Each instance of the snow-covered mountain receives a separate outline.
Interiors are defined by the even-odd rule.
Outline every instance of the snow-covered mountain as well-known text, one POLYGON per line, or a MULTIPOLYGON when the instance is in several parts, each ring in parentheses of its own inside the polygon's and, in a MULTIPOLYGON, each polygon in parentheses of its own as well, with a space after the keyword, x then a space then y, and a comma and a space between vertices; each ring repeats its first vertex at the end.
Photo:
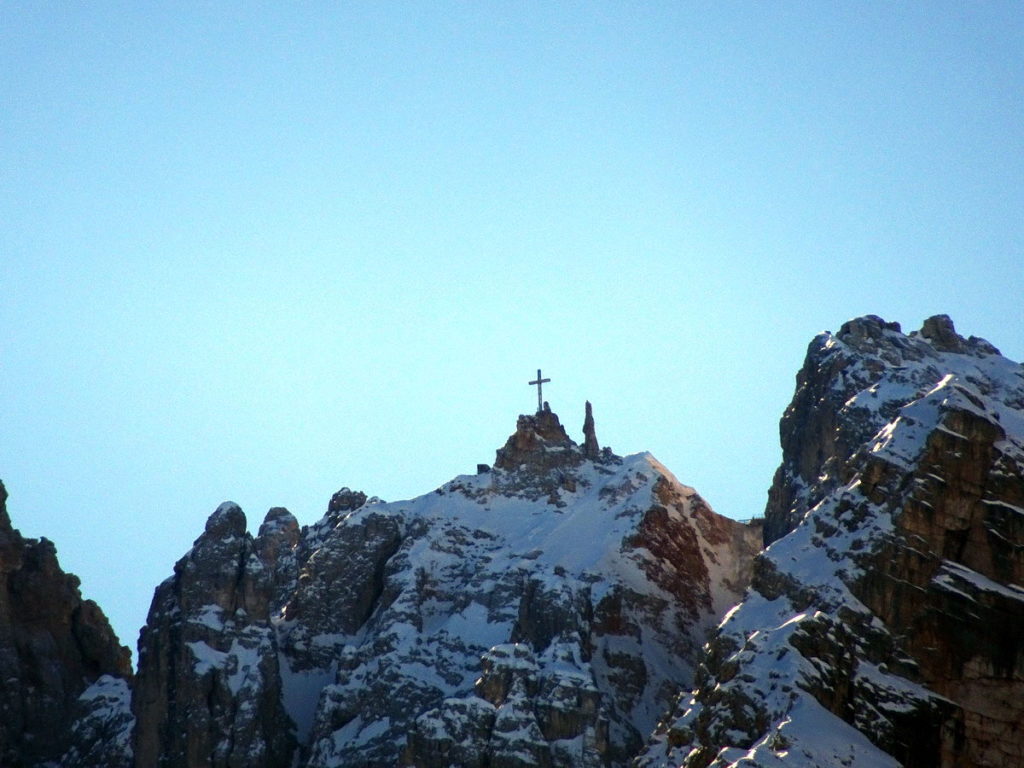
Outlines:
POLYGON ((846 323, 837 334, 821 334, 811 344, 793 402, 782 419, 784 458, 770 495, 766 524, 767 550, 758 558, 751 593, 723 622, 700 672, 696 690, 681 698, 674 716, 664 722, 638 762, 642 766, 998 766, 1024 765, 1024 369, 981 339, 959 337, 947 316, 931 317, 920 331, 905 336, 897 325, 871 316, 846 323))
POLYGON ((0 689, 0 763, 67 768, 416 766, 420 768, 803 766, 1024 766, 1024 369, 982 339, 960 337, 947 316, 931 317, 917 333, 868 315, 813 339, 781 426, 783 460, 772 484, 763 528, 722 518, 648 454, 621 457, 599 447, 588 403, 582 445, 572 441, 550 409, 522 417, 493 463, 414 499, 388 503, 345 488, 334 495, 322 520, 303 528, 285 508, 271 509, 254 537, 240 508, 225 502, 157 591, 141 637, 136 677, 97 607, 80 599, 75 578, 61 573, 50 542, 22 539, 6 517, 0 484, 0 667, 11 684, 0 689))
MULTIPOLYGON (((97 704, 81 726, 88 733, 112 722, 122 744, 134 725, 134 763, 138 766, 603 766, 628 764, 681 689, 690 687, 707 634, 744 592, 761 539, 761 528, 722 518, 647 453, 622 458, 598 447, 588 404, 584 445, 572 442, 551 410, 521 417, 493 467, 459 477, 416 499, 387 503, 344 489, 334 496, 324 519, 303 530, 285 509, 271 509, 256 538, 247 534, 244 513, 231 502, 218 507, 203 533, 157 591, 140 642, 139 668, 130 705, 97 685, 84 696, 97 704)), ((65 766, 91 764, 69 753, 65 766)))

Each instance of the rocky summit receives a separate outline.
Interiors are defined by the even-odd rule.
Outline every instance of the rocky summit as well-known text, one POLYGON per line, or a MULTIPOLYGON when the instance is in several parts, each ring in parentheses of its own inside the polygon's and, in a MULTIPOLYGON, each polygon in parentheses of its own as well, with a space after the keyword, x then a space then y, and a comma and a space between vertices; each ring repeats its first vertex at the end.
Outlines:
MULTIPOLYGON (((455 479, 416 499, 388 503, 346 488, 334 495, 322 520, 301 529, 286 509, 273 508, 253 538, 237 505, 223 503, 156 593, 139 644, 138 671, 130 697, 99 683, 85 694, 79 733, 111 732, 110 764, 144 766, 416 767, 626 766, 681 690, 690 688, 707 635, 746 590, 762 530, 721 517, 647 453, 622 458, 597 444, 593 413, 587 403, 582 446, 572 440, 550 408, 522 417, 489 469, 455 479)), ((97 765, 86 748, 68 751, 63 767, 97 765)))
POLYGON ((797 766, 971 767, 1024 765, 1024 370, 983 339, 960 336, 949 317, 938 315, 912 333, 872 315, 813 339, 779 428, 784 456, 770 488, 764 521, 744 524, 721 517, 648 453, 622 457, 599 445, 592 407, 585 405, 582 443, 575 442, 547 404, 520 419, 492 463, 411 500, 388 502, 345 487, 333 495, 321 520, 303 527, 286 508, 272 508, 253 537, 242 509, 226 501, 155 592, 140 642, 136 675, 96 606, 80 599, 75 578, 60 572, 53 544, 20 538, 0 504, 0 707, 0 765, 57 768, 334 768, 413 766, 420 768, 515 768, 797 766))
POLYGON ((725 619, 709 648, 692 694, 682 698, 673 716, 665 720, 637 763, 642 766, 949 766, 1024 766, 1024 369, 983 339, 960 337, 947 316, 930 317, 920 331, 903 335, 899 326, 868 315, 814 339, 797 380, 797 391, 780 424, 784 454, 767 506, 766 551, 757 559, 751 593, 725 619))

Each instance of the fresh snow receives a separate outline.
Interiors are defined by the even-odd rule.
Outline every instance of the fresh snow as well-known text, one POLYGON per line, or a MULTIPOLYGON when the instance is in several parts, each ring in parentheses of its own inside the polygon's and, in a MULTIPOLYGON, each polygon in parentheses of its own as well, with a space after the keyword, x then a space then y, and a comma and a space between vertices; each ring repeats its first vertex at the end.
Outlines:
MULTIPOLYGON (((715 692, 695 691, 668 723, 684 744, 671 748, 667 733, 659 731, 639 763, 650 768, 685 765, 700 728, 721 729, 708 743, 724 746, 709 768, 748 767, 897 766, 895 759, 874 747, 858 729, 827 711, 808 692, 827 670, 821 660, 804 658, 789 641, 805 622, 817 621, 816 631, 831 631, 841 610, 852 612, 882 633, 886 628, 851 593, 847 585, 863 573, 856 553, 873 551, 896 532, 891 510, 871 503, 862 493, 859 475, 839 487, 826 476, 808 485, 786 468, 799 500, 808 508, 800 524, 762 553, 762 567, 776 570, 779 583, 813 597, 813 604, 795 607, 785 595, 771 600, 754 591, 723 618, 715 648, 729 654, 720 668, 729 670, 725 681, 710 680, 715 692), (749 749, 727 745, 748 744, 749 734, 727 729, 739 721, 729 707, 753 707, 771 722, 749 749)), ((855 430, 862 425, 878 431, 862 445, 872 456, 916 475, 917 482, 946 482, 943 478, 922 471, 917 463, 931 435, 939 431, 957 440, 966 438, 946 421, 952 411, 966 412, 1000 427, 1006 438, 996 443, 1006 462, 1024 463, 1024 367, 999 355, 986 343, 972 341, 967 354, 939 351, 925 338, 884 328, 881 343, 853 338, 850 345, 833 334, 820 335, 811 346, 820 350, 819 365, 841 371, 828 385, 841 398, 837 420, 855 430), (831 364, 828 357, 839 354, 844 358, 831 364)), ((940 702, 933 692, 870 662, 851 649, 854 654, 854 683, 870 692, 854 715, 865 722, 940 702)), ((931 584, 969 601, 991 596, 1024 602, 1024 588, 1014 584, 1000 584, 958 563, 945 560, 931 584)), ((1024 514, 1024 509, 996 500, 983 501, 1012 515, 1024 514)))
MULTIPOLYGON (((318 722, 330 722, 329 705, 367 717, 362 697, 373 680, 386 679, 395 695, 439 707, 444 701, 475 701, 474 684, 481 675, 481 664, 524 665, 523 673, 537 675, 551 691, 563 686, 605 692, 622 685, 623 667, 610 667, 608 659, 624 653, 641 664, 644 683, 617 716, 645 735, 665 712, 671 692, 692 680, 694 671, 678 654, 680 627, 691 627, 693 645, 699 649, 719 613, 740 597, 724 583, 739 570, 731 544, 699 543, 711 576, 710 590, 714 606, 695 620, 675 614, 676 597, 649 580, 643 565, 655 556, 628 544, 646 511, 661 502, 654 494, 660 481, 681 501, 666 510, 670 521, 692 521, 697 492, 681 484, 647 452, 602 463, 586 461, 565 471, 575 483, 573 491, 559 486, 552 504, 549 490, 533 491, 530 473, 500 470, 456 477, 433 492, 409 500, 369 504, 345 514, 333 528, 326 518, 309 529, 320 546, 330 546, 331 537, 344 536, 346 527, 380 515, 393 520, 405 533, 403 545, 388 567, 385 587, 392 601, 374 614, 353 641, 352 660, 341 667, 296 673, 285 652, 281 657, 286 709, 296 724, 299 740, 313 739, 311 765, 322 766, 369 759, 377 737, 405 740, 407 724, 391 719, 388 731, 369 737, 363 723, 352 721, 326 736, 318 722), (510 643, 516 625, 518 597, 508 606, 502 592, 517 593, 525 584, 572 611, 581 599, 595 606, 615 589, 644 600, 623 617, 639 624, 639 636, 600 635, 588 661, 582 658, 575 640, 566 642, 556 636, 548 647, 520 658, 510 643), (444 587, 425 591, 417 589, 417 579, 444 587), (308 702, 329 681, 316 709, 308 702)), ((408 713, 426 730, 435 730, 449 714, 408 713)), ((511 725, 510 701, 499 709, 499 723, 511 725)), ((550 749, 582 750, 582 741, 571 739, 550 749)), ((656 563, 657 567, 669 574, 672 564, 656 563)), ((279 622, 278 633, 287 633, 290 627, 279 622)))
POLYGON ((1024 588, 1013 584, 1005 585, 995 581, 961 564, 948 560, 944 560, 939 571, 933 579, 933 583, 949 591, 955 592, 974 602, 975 597, 965 590, 965 587, 977 591, 995 594, 1016 601, 1024 601, 1024 588))

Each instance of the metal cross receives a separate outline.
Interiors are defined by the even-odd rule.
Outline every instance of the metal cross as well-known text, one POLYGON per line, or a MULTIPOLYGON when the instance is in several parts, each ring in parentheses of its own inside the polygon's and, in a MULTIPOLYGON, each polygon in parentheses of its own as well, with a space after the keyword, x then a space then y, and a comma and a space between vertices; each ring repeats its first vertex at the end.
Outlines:
POLYGON ((541 369, 537 369, 537 379, 528 383, 530 385, 536 385, 538 388, 538 413, 543 410, 542 389, 542 384, 545 383, 550 382, 550 378, 542 378, 541 373, 541 369))

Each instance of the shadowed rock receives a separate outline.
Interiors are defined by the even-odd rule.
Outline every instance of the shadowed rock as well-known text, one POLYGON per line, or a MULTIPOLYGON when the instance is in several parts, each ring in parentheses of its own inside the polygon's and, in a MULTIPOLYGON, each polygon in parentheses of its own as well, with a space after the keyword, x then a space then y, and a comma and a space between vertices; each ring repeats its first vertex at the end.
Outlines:
POLYGON ((599 458, 601 453, 601 449, 596 436, 595 425, 593 416, 591 403, 587 400, 585 406, 585 419, 583 427, 584 439, 583 452, 586 457, 590 459, 595 460, 599 458))
POLYGON ((6 509, 7 491, 0 482, 0 765, 14 767, 40 765, 61 755, 68 746, 72 720, 77 713, 77 699, 92 683, 104 675, 130 681, 130 651, 121 645, 100 608, 93 601, 81 599, 78 577, 61 571, 54 544, 46 539, 25 539, 12 525, 6 509))

